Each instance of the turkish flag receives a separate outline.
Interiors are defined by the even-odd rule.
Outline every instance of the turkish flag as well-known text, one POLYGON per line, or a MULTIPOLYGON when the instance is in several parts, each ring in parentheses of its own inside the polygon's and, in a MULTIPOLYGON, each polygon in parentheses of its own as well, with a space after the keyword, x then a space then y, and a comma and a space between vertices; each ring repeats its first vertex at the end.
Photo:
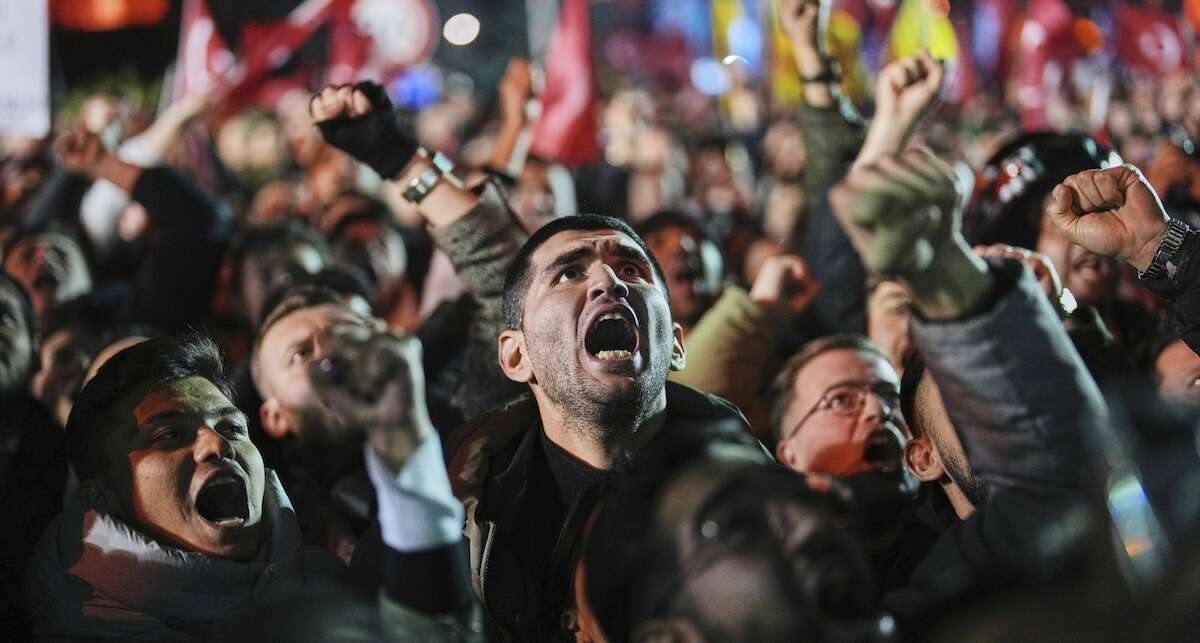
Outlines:
POLYGON ((530 152, 535 155, 572 166, 586 164, 600 154, 596 113, 597 90, 593 72, 590 47, 589 5, 587 0, 563 0, 556 30, 552 35, 544 63, 545 77, 545 89, 541 97, 543 112, 533 128, 530 152))
POLYGON ((1063 0, 1042 0, 1032 3, 1012 43, 1014 64, 1008 68, 1010 84, 1015 82, 1022 125, 1027 132, 1048 127, 1045 110, 1049 98, 1059 92, 1075 59, 1080 53, 1072 28, 1074 20, 1073 14, 1063 0))
POLYGON ((176 101, 192 94, 210 91, 220 84, 222 76, 233 68, 235 59, 227 44, 218 31, 212 15, 204 0, 185 0, 181 17, 179 44, 173 81, 173 96, 176 101))
POLYGON ((1114 23, 1118 25, 1115 41, 1118 59, 1126 66, 1154 76, 1164 76, 1184 67, 1187 62, 1187 47, 1178 17, 1153 8, 1122 3, 1116 7, 1114 23))

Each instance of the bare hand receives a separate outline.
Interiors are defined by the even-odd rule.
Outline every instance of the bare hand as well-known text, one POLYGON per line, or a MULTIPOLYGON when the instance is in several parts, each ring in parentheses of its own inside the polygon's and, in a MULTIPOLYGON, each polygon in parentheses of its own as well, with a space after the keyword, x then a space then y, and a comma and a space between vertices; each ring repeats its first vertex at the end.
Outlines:
POLYGON ((426 408, 420 344, 415 338, 376 331, 365 326, 348 325, 335 328, 328 339, 330 356, 313 364, 310 373, 316 393, 351 429, 364 432, 371 448, 394 470, 399 470, 417 447, 435 433, 426 408))
POLYGON ((982 257, 1008 257, 1022 262, 1032 273, 1054 308, 1059 308, 1063 289, 1061 280, 1052 262, 1048 256, 1023 248, 1015 247, 1003 244, 995 244, 988 246, 978 246, 974 248, 975 253, 982 257))
POLYGON ((1138 168, 1129 164, 1102 170, 1088 170, 1069 177, 1053 190, 1043 212, 1071 241, 1095 253, 1128 262, 1140 271, 1147 270, 1161 241, 1169 219, 1158 197, 1138 168))
POLYGON ((831 0, 781 0, 778 9, 782 28, 789 38, 796 56, 807 58, 819 58, 822 46, 821 38, 828 20, 831 0))
POLYGON ((877 82, 875 98, 876 111, 861 152, 854 165, 872 162, 885 155, 898 153, 902 151, 908 139, 919 123, 932 109, 938 100, 944 78, 944 63, 935 59, 926 51, 917 55, 892 62, 881 72, 877 82))
POLYGON ((77 128, 62 134, 55 143, 55 150, 62 164, 68 171, 94 177, 97 166, 101 160, 108 156, 108 152, 98 135, 81 128, 77 128))
POLYGON ((512 58, 499 84, 498 91, 501 114, 503 118, 515 121, 523 121, 525 116, 525 106, 532 94, 532 75, 529 62, 521 58, 512 58))
POLYGON ((750 293, 751 300, 771 310, 784 310, 793 314, 798 314, 805 310, 819 291, 819 285, 812 276, 803 260, 796 255, 779 255, 767 258, 760 268, 750 293))

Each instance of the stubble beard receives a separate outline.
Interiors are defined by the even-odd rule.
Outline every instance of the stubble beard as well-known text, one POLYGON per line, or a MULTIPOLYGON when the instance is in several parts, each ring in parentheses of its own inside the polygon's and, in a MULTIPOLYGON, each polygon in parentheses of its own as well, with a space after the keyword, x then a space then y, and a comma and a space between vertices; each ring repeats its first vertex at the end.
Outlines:
POLYGON ((650 358, 648 367, 639 374, 631 385, 616 389, 604 387, 585 372, 576 358, 573 346, 568 346, 552 333, 535 333, 528 338, 534 340, 527 343, 533 363, 550 365, 549 369, 539 369, 538 382, 548 399, 562 410, 563 420, 569 429, 589 441, 608 446, 615 445, 636 430, 655 410, 655 402, 664 390, 669 366, 668 360, 650 358), (544 356, 534 346, 552 347, 544 356))

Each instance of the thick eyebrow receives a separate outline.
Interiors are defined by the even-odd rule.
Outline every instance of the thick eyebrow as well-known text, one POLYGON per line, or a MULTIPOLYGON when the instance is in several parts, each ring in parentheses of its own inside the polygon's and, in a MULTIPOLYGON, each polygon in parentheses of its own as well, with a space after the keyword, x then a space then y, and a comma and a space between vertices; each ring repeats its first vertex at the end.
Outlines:
MULTIPOLYGON (((139 428, 147 427, 151 425, 177 420, 187 420, 196 419, 204 415, 192 410, 178 409, 163 412, 151 416, 141 423, 139 428)), ((248 421, 245 415, 239 408, 228 406, 219 409, 211 415, 223 418, 239 418, 244 422, 248 421)))
POLYGON ((640 263, 649 268, 650 264, 648 257, 636 247, 623 244, 619 244, 612 248, 612 253, 621 258, 640 263))
POLYGON ((544 278, 551 278, 557 275, 560 270, 573 265, 584 259, 594 256, 595 252, 594 248, 587 246, 583 246, 562 254, 557 257, 540 272, 544 278))

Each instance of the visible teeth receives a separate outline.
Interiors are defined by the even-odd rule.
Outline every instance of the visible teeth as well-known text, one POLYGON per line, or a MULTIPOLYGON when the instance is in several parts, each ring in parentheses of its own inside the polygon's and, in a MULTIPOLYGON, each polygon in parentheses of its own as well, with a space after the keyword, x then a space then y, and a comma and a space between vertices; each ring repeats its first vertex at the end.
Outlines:
POLYGON ((219 485, 230 484, 238 482, 237 478, 231 475, 225 475, 212 479, 214 480, 210 480, 207 486, 211 487, 219 485))
POLYGON ((244 520, 239 517, 231 517, 229 518, 225 518, 215 521, 214 524, 219 527, 236 527, 244 525, 244 520))
POLYGON ((610 320, 615 320, 624 321, 624 317, 622 317, 619 313, 615 312, 610 312, 603 315, 598 321, 610 320))
POLYGON ((633 354, 630 351, 621 349, 615 350, 605 350, 599 351, 596 355, 597 358, 603 360, 611 360, 624 359, 629 357, 633 354))

